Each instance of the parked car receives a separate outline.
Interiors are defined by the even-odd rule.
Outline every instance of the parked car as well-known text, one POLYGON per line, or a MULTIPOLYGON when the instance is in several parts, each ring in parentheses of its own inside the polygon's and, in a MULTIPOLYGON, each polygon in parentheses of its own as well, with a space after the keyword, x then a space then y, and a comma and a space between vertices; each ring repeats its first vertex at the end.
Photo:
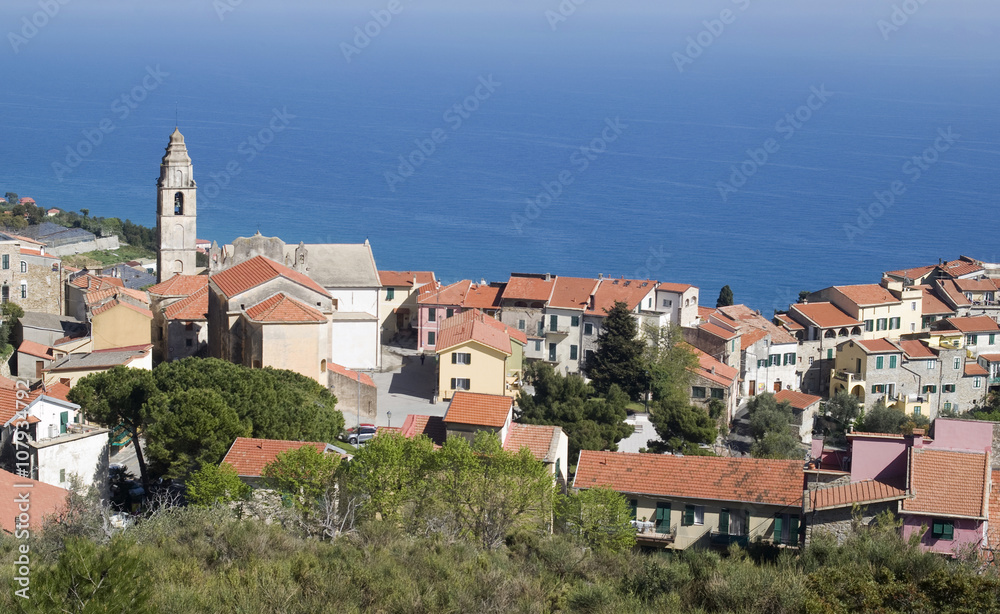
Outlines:
POLYGON ((352 445, 357 445, 368 441, 374 437, 377 431, 376 426, 372 424, 362 424, 356 428, 346 429, 340 438, 352 445))

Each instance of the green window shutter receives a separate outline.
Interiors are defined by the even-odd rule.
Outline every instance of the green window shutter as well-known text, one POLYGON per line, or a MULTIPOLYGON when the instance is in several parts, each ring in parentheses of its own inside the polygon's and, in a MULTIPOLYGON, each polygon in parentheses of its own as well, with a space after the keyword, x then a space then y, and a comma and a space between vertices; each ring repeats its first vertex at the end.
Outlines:
POLYGON ((827 350, 827 359, 833 359, 833 349, 831 348, 827 350))
POLYGON ((890 357, 889 364, 889 368, 896 368, 897 364, 897 356, 893 355, 891 356, 890 357))
POLYGON ((467 365, 471 365, 471 352, 467 354, 465 364, 467 365))
POLYGON ((550 315, 550 331, 557 331, 558 323, 558 316, 556 315, 550 315))
POLYGON ((394 288, 387 288, 386 300, 394 300, 394 288))
POLYGON ((452 364, 457 364, 457 353, 455 352, 454 351, 451 355, 451 360, 452 364))
POLYGON ((947 540, 954 540, 954 527, 953 522, 948 522, 944 523, 942 535, 942 539, 947 540))
POLYGON ((694 524, 695 511, 694 506, 689 505, 685 507, 683 519, 683 524, 686 526, 690 526, 694 524))
POLYGON ((456 389, 456 378, 451 378, 450 383, 450 387, 452 390, 456 389))
POLYGON ((879 356, 877 357, 876 358, 876 369, 883 369, 884 367, 884 358, 883 356, 879 356))
POLYGON ((580 317, 578 316, 572 316, 571 319, 571 326, 576 327, 578 327, 580 323, 580 317))
POLYGON ((877 392, 877 385, 875 384, 873 384, 871 388, 871 390, 872 394, 878 393, 877 392))
POLYGON ((719 520, 719 532, 722 534, 729 534, 729 509, 722 509, 720 513, 719 520))
POLYGON ((636 499, 630 499, 629 502, 630 511, 631 519, 634 520, 637 518, 637 505, 638 503, 636 499))
POLYGON ((934 521, 932 524, 932 537, 939 538, 943 533, 943 522, 939 521, 934 521))
POLYGON ((781 515, 775 515, 774 521, 773 538, 773 544, 782 544, 783 519, 781 515))
POLYGON ((798 545, 799 521, 799 516, 795 515, 790 516, 789 523, 789 545, 798 545))
POLYGON ((60 433, 67 433, 67 426, 69 419, 68 412, 60 412, 60 433))

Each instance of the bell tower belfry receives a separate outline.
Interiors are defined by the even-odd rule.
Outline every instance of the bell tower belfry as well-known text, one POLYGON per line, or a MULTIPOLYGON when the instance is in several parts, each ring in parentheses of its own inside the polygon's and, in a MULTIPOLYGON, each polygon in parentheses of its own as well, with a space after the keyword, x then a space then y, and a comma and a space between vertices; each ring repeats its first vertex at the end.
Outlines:
POLYGON ((196 194, 196 184, 193 178, 193 166, 186 147, 183 135, 175 127, 161 163, 160 175, 157 181, 158 194, 157 201, 157 271, 158 281, 162 282, 178 274, 194 274, 196 266, 196 215, 197 211, 196 194))

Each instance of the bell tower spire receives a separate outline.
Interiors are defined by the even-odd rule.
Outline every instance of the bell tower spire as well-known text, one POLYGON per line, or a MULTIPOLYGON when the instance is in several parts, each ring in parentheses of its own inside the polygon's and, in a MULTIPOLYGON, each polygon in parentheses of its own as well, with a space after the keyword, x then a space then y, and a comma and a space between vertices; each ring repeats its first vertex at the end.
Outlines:
POLYGON ((183 136, 176 126, 161 162, 160 175, 157 181, 158 194, 157 201, 158 266, 157 271, 159 283, 177 274, 194 274, 196 265, 196 214, 197 210, 196 195, 196 184, 193 178, 193 165, 188 153, 183 136))

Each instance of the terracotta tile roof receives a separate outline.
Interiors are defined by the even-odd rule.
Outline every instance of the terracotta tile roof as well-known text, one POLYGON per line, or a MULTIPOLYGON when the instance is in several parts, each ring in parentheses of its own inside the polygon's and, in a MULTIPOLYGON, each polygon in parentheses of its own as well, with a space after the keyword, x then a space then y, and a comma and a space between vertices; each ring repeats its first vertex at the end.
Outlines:
POLYGON ((740 334, 736 331, 729 331, 718 325, 710 322, 705 322, 697 327, 703 331, 725 340, 733 339, 740 334))
POLYGON ((737 379, 739 375, 739 370, 717 360, 698 348, 691 348, 696 354, 699 361, 699 367, 691 372, 727 387, 732 385, 737 379))
POLYGON ((48 254, 43 254, 40 250, 21 247, 19 252, 23 255, 28 255, 46 258, 58 260, 60 259, 56 256, 48 254))
POLYGON ((768 331, 762 329, 752 328, 751 329, 743 333, 740 338, 741 346, 741 350, 745 350, 768 335, 768 331))
POLYGON ((239 476, 250 477, 260 477, 266 465, 274 461, 279 453, 298 449, 305 446, 311 446, 321 453, 325 452, 328 444, 321 442, 307 442, 239 437, 233 443, 222 462, 230 464, 236 471, 239 476))
POLYGON ((475 284, 470 280, 463 280, 431 291, 421 293, 417 299, 417 303, 425 305, 435 305, 452 306, 464 308, 477 308, 494 309, 499 307, 500 295, 502 288, 488 285, 475 284))
POLYGON ((1000 327, 993 319, 988 316, 982 315, 983 316, 963 317, 955 317, 944 320, 955 329, 965 333, 994 332, 1000 331, 1000 327))
POLYGON ((415 277, 417 287, 428 284, 433 284, 435 280, 433 272, 427 271, 383 271, 379 270, 378 274, 383 287, 414 287, 414 279, 415 277))
POLYGON ((505 450, 517 453, 522 447, 527 447, 536 460, 549 463, 554 462, 558 452, 558 432, 562 432, 559 426, 543 425, 532 425, 516 423, 512 423, 506 441, 502 444, 505 450))
POLYGON ((767 460, 763 459, 662 455, 582 450, 573 485, 578 488, 608 487, 619 492, 710 501, 727 501, 765 504, 795 508, 801 505, 804 481, 803 462, 796 460, 767 460))
POLYGON ((680 294, 690 289, 695 287, 689 284, 666 282, 662 282, 657 285, 657 289, 680 294))
MULTIPOLYGON (((967 377, 984 376, 988 376, 989 372, 983 367, 977 363, 971 362, 966 362, 964 368, 964 375, 967 377)), ((996 357, 996 361, 1000 362, 1000 355, 992 355, 996 357)))
POLYGON ((500 428, 505 424, 513 406, 513 399, 507 396, 495 395, 459 391, 454 393, 444 418, 445 423, 453 423, 500 428))
POLYGON ((182 320, 186 321, 207 320, 208 316, 209 292, 206 284, 203 287, 192 294, 169 305, 163 312, 167 320, 182 320))
POLYGON ((401 428, 400 432, 404 437, 411 438, 421 434, 425 435, 432 440, 436 446, 440 446, 444 444, 447 436, 446 428, 443 417, 411 414, 406 417, 401 428))
POLYGON ((514 300, 519 299, 527 301, 536 301, 547 302, 552 294, 554 279, 547 280, 536 277, 524 277, 511 275, 502 295, 503 300, 514 300))
POLYGON ((913 286, 922 290, 922 310, 921 312, 923 316, 932 315, 952 314, 955 311, 939 299, 934 293, 931 287, 927 285, 921 285, 919 286, 913 286))
POLYGON ((41 524, 42 519, 46 516, 57 514, 65 505, 69 490, 27 478, 20 477, 15 474, 0 469, 0 492, 6 493, 0 499, 0 527, 5 532, 14 533, 16 528, 16 518, 20 513, 16 496, 28 492, 30 503, 30 530, 37 531, 41 524), (17 487, 25 484, 31 484, 30 488, 17 487))
POLYGON ((557 276, 554 281, 552 293, 548 303, 550 307, 566 309, 586 309, 590 302, 590 298, 603 283, 595 279, 557 276))
POLYGON ((439 354, 457 345, 470 341, 475 341, 509 355, 512 354, 511 338, 525 345, 528 341, 525 333, 506 325, 492 317, 474 309, 462 312, 444 320, 440 323, 436 345, 436 350, 439 354))
POLYGON ((873 339, 871 340, 860 340, 856 341, 857 345, 859 346, 867 353, 901 352, 900 348, 895 345, 891 342, 885 339, 873 339))
POLYGON ((875 480, 865 480, 839 486, 814 490, 810 494, 811 510, 821 510, 852 506, 856 504, 867 504, 902 499, 907 496, 906 491, 875 480))
POLYGON ((61 382, 58 382, 50 385, 45 385, 40 389, 43 395, 51 398, 55 398, 69 403, 68 394, 70 390, 70 386, 61 382))
POLYGON ((820 328, 835 328, 861 326, 861 322, 853 318, 831 303, 827 302, 819 302, 815 303, 798 303, 790 306, 790 312, 796 312, 804 317, 807 321, 820 328))
POLYGON ((699 318, 706 322, 708 319, 717 309, 709 307, 699 305, 697 308, 699 318))
POLYGON ((991 487, 989 499, 989 521, 988 542, 989 546, 995 549, 1000 547, 1000 469, 994 469, 992 472, 991 487))
POLYGON ((954 285, 964 292, 995 292, 997 288, 992 279, 960 279, 954 280, 954 285))
POLYGON ((318 310, 280 292, 250 307, 246 311, 247 316, 256 322, 326 322, 326 317, 318 310))
POLYGON ((742 349, 749 347, 754 343, 769 335, 772 344, 797 344, 797 339, 762 316, 757 312, 741 304, 718 308, 716 317, 729 319, 728 325, 733 328, 737 328, 742 332, 741 343, 742 349))
POLYGON ((1000 354, 996 353, 991 353, 987 354, 979 354, 978 358, 983 358, 990 362, 1000 362, 1000 354))
POLYGON ((87 273, 73 279, 70 283, 76 287, 88 290, 98 290, 113 287, 124 287, 123 281, 118 278, 102 276, 98 276, 87 273))
MULTIPOLYGON (((18 400, 17 395, 16 381, 0 377, 0 426, 4 425, 12 419, 20 411, 24 409, 33 401, 44 394, 51 397, 66 400, 65 395, 69 387, 61 388, 50 387, 51 392, 47 392, 41 387, 28 391, 27 396, 18 400)), ((37 418, 29 417, 27 422, 38 422, 37 418)))
POLYGON ((91 315, 95 317, 111 310, 118 306, 124 307, 141 314, 151 319, 153 318, 152 312, 148 309, 137 306, 127 302, 121 301, 117 299, 113 299, 93 309, 91 315))
MULTIPOLYGON (((357 381, 358 377, 358 372, 347 368, 341 365, 327 361, 327 368, 332 371, 353 380, 357 381)), ((375 387, 375 383, 369 374, 361 373, 360 376, 360 380, 363 384, 371 387, 375 387)))
POLYGON ((787 401, 794 409, 804 410, 812 405, 821 401, 821 397, 807 394, 791 390, 784 389, 774 394, 775 400, 779 402, 787 401))
POLYGON ((923 277, 935 269, 937 265, 926 265, 928 266, 914 267, 912 268, 885 272, 885 275, 894 277, 900 279, 907 278, 905 279, 914 280, 923 277))
POLYGON ((89 306, 95 305, 110 298, 116 298, 122 296, 126 296, 144 305, 149 305, 149 298, 146 292, 123 287, 112 287, 87 292, 84 296, 85 303, 89 306))
POLYGON ((248 260, 217 273, 209 278, 230 298, 279 277, 283 277, 327 297, 331 296, 324 288, 307 276, 290 268, 262 256, 257 256, 248 260))
POLYGON ((776 314, 775 318, 779 320, 782 326, 791 331, 804 331, 805 327, 791 318, 791 317, 786 314, 776 314))
POLYGON ((900 300, 891 294, 888 290, 881 286, 876 284, 859 284, 861 285, 833 286, 842 294, 857 305, 861 307, 867 306, 900 303, 900 300))
POLYGON ((924 448, 910 448, 909 469, 911 498, 903 501, 902 512, 909 513, 980 518, 986 514, 985 506, 988 495, 986 489, 987 475, 990 470, 988 454, 984 453, 949 451, 924 448))
POLYGON ((209 277, 206 275, 176 275, 165 281, 148 288, 148 293, 163 296, 189 296, 208 286, 209 277))
POLYGON ((44 243, 40 241, 21 235, 14 234, 9 232, 2 233, 21 242, 25 242, 37 245, 44 245, 44 243))
POLYGON ((896 343, 903 351, 906 356, 911 359, 933 359, 937 358, 937 354, 928 347, 924 342, 917 340, 901 340, 896 343))
POLYGON ((52 360, 53 358, 53 351, 51 347, 40 344, 30 340, 25 339, 18 348, 18 352, 45 359, 52 360))
POLYGON ((935 282, 939 288, 949 300, 957 306, 966 306, 971 305, 971 301, 962 293, 953 280, 949 279, 943 279, 935 282))
POLYGON ((472 284, 461 307, 467 308, 482 309, 490 310, 499 308, 502 288, 498 286, 494 286, 478 284, 472 284))
POLYGON ((957 259, 937 266, 938 270, 944 274, 953 277, 959 277, 985 270, 979 263, 964 259, 957 259))
POLYGON ((601 280, 595 292, 595 299, 593 308, 587 310, 588 314, 604 316, 613 306, 615 302, 624 302, 630 310, 636 309, 641 301, 656 287, 657 282, 653 280, 612 279, 606 278, 601 280))

